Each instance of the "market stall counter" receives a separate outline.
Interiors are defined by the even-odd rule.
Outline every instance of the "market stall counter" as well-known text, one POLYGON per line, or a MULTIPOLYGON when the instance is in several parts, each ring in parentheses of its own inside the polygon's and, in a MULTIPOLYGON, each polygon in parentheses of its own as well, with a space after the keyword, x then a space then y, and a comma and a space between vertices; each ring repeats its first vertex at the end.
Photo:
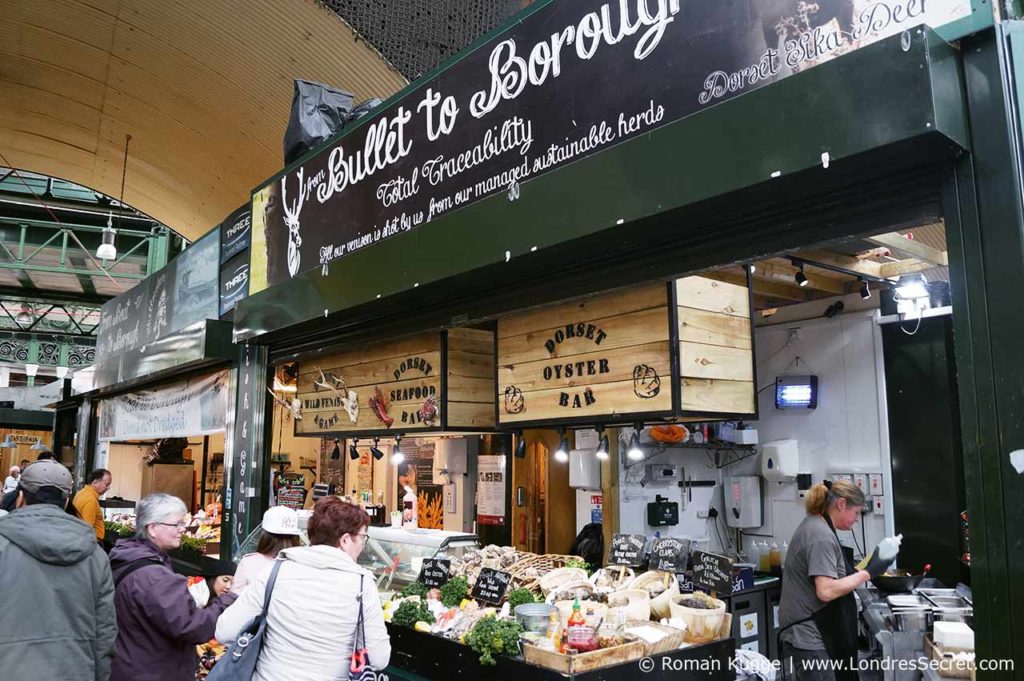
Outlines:
POLYGON ((625 662, 583 673, 566 675, 554 670, 530 664, 521 659, 498 656, 494 667, 481 664, 476 653, 468 647, 457 642, 388 624, 392 647, 391 665, 385 670, 390 678, 417 681, 454 678, 529 681, 562 681, 567 678, 576 681, 647 681, 700 679, 706 681, 735 681, 737 674, 731 663, 735 652, 735 640, 729 638, 625 662))

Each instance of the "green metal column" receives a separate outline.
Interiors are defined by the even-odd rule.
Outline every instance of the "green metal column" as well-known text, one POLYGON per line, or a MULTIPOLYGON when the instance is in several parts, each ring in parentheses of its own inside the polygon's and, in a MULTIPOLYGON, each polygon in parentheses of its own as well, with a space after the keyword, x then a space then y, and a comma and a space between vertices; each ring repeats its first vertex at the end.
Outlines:
POLYGON ((147 275, 155 272, 165 266, 168 260, 170 235, 167 229, 159 227, 154 229, 152 235, 148 240, 147 263, 147 275))
POLYGON ((975 607, 974 626, 979 660, 1013 660, 1015 671, 978 671, 981 679, 1024 679, 1024 540, 1024 476, 1013 467, 1010 453, 1024 448, 1024 304, 1019 293, 1024 290, 1024 203, 1021 191, 1021 124, 1015 113, 1017 104, 1012 81, 1013 65, 1024 69, 1024 52, 1004 38, 1020 28, 1006 24, 962 40, 972 153, 962 157, 945 192, 945 209, 954 309, 954 328, 971 545, 971 573, 975 607))
POLYGON ((268 439, 266 414, 268 409, 268 387, 271 374, 267 347, 253 345, 239 345, 236 378, 237 384, 230 443, 226 443, 224 475, 224 521, 222 525, 222 557, 238 558, 241 542, 259 525, 267 503, 269 460, 268 448, 264 444, 268 439))

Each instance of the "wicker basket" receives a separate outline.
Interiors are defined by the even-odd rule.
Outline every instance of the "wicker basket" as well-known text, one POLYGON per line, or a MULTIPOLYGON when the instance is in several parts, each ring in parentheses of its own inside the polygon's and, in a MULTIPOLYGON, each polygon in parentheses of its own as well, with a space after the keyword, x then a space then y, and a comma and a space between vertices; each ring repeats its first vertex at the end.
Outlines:
POLYGON ((521 560, 512 566, 509 571, 512 576, 512 588, 526 588, 540 594, 540 577, 555 569, 564 567, 569 560, 582 560, 581 557, 550 554, 538 554, 521 560), (539 576, 531 577, 526 575, 526 571, 534 568, 539 571, 539 576))

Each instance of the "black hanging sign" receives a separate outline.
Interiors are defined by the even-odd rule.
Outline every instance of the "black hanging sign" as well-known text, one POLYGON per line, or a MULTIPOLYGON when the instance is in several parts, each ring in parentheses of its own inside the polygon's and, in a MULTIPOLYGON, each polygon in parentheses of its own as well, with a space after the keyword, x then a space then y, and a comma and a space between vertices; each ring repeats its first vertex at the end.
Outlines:
POLYGON ((690 544, 688 540, 673 538, 661 538, 654 541, 649 560, 649 569, 677 573, 686 570, 689 554, 690 544))
POLYGON ((220 299, 219 310, 221 317, 234 308, 237 303, 248 295, 249 279, 249 252, 246 250, 239 253, 220 266, 220 299))
POLYGON ((221 223, 220 263, 223 263, 238 253, 249 248, 251 237, 251 219, 250 204, 247 203, 237 209, 221 223))
POLYGON ((732 594, 732 560, 726 557, 715 554, 699 551, 693 553, 693 580, 695 586, 714 593, 723 594, 732 594))
POLYGON ((449 559, 425 559, 423 563, 419 577, 419 581, 432 588, 442 586, 449 581, 450 576, 451 562, 449 559))
POLYGON ((493 605, 500 605, 509 587, 512 577, 510 573, 496 570, 491 568, 482 568, 472 590, 472 599, 493 605))
POLYGON ((423 79, 390 104, 366 116, 333 143, 257 189, 252 198, 252 250, 266 253, 266 262, 253 272, 253 293, 333 261, 493 195, 506 194, 511 202, 528 189, 529 180, 875 41, 923 23, 935 27, 971 14, 970 4, 956 0, 912 0, 880 0, 855 13, 852 0, 813 4, 801 11, 796 1, 742 4, 708 0, 557 0, 537 3, 506 31, 496 34, 431 79, 423 79))
POLYGON ((636 567, 642 565, 644 561, 644 552, 646 537, 642 534, 614 534, 612 540, 611 549, 609 555, 609 564, 636 567))

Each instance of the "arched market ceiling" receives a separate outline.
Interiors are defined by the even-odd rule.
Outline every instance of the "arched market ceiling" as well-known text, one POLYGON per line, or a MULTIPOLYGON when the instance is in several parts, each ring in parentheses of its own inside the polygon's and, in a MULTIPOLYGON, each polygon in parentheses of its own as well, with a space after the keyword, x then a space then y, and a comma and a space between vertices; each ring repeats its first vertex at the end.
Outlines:
POLYGON ((407 81, 373 48, 335 14, 312 0, 235 1, 225 0, 0 0, 0 151, 11 166, 66 179, 116 197, 120 194, 125 135, 132 135, 123 201, 194 240, 247 200, 251 189, 283 166, 282 137, 289 115, 294 78, 314 80, 352 91, 358 99, 389 96, 405 85, 407 81))

